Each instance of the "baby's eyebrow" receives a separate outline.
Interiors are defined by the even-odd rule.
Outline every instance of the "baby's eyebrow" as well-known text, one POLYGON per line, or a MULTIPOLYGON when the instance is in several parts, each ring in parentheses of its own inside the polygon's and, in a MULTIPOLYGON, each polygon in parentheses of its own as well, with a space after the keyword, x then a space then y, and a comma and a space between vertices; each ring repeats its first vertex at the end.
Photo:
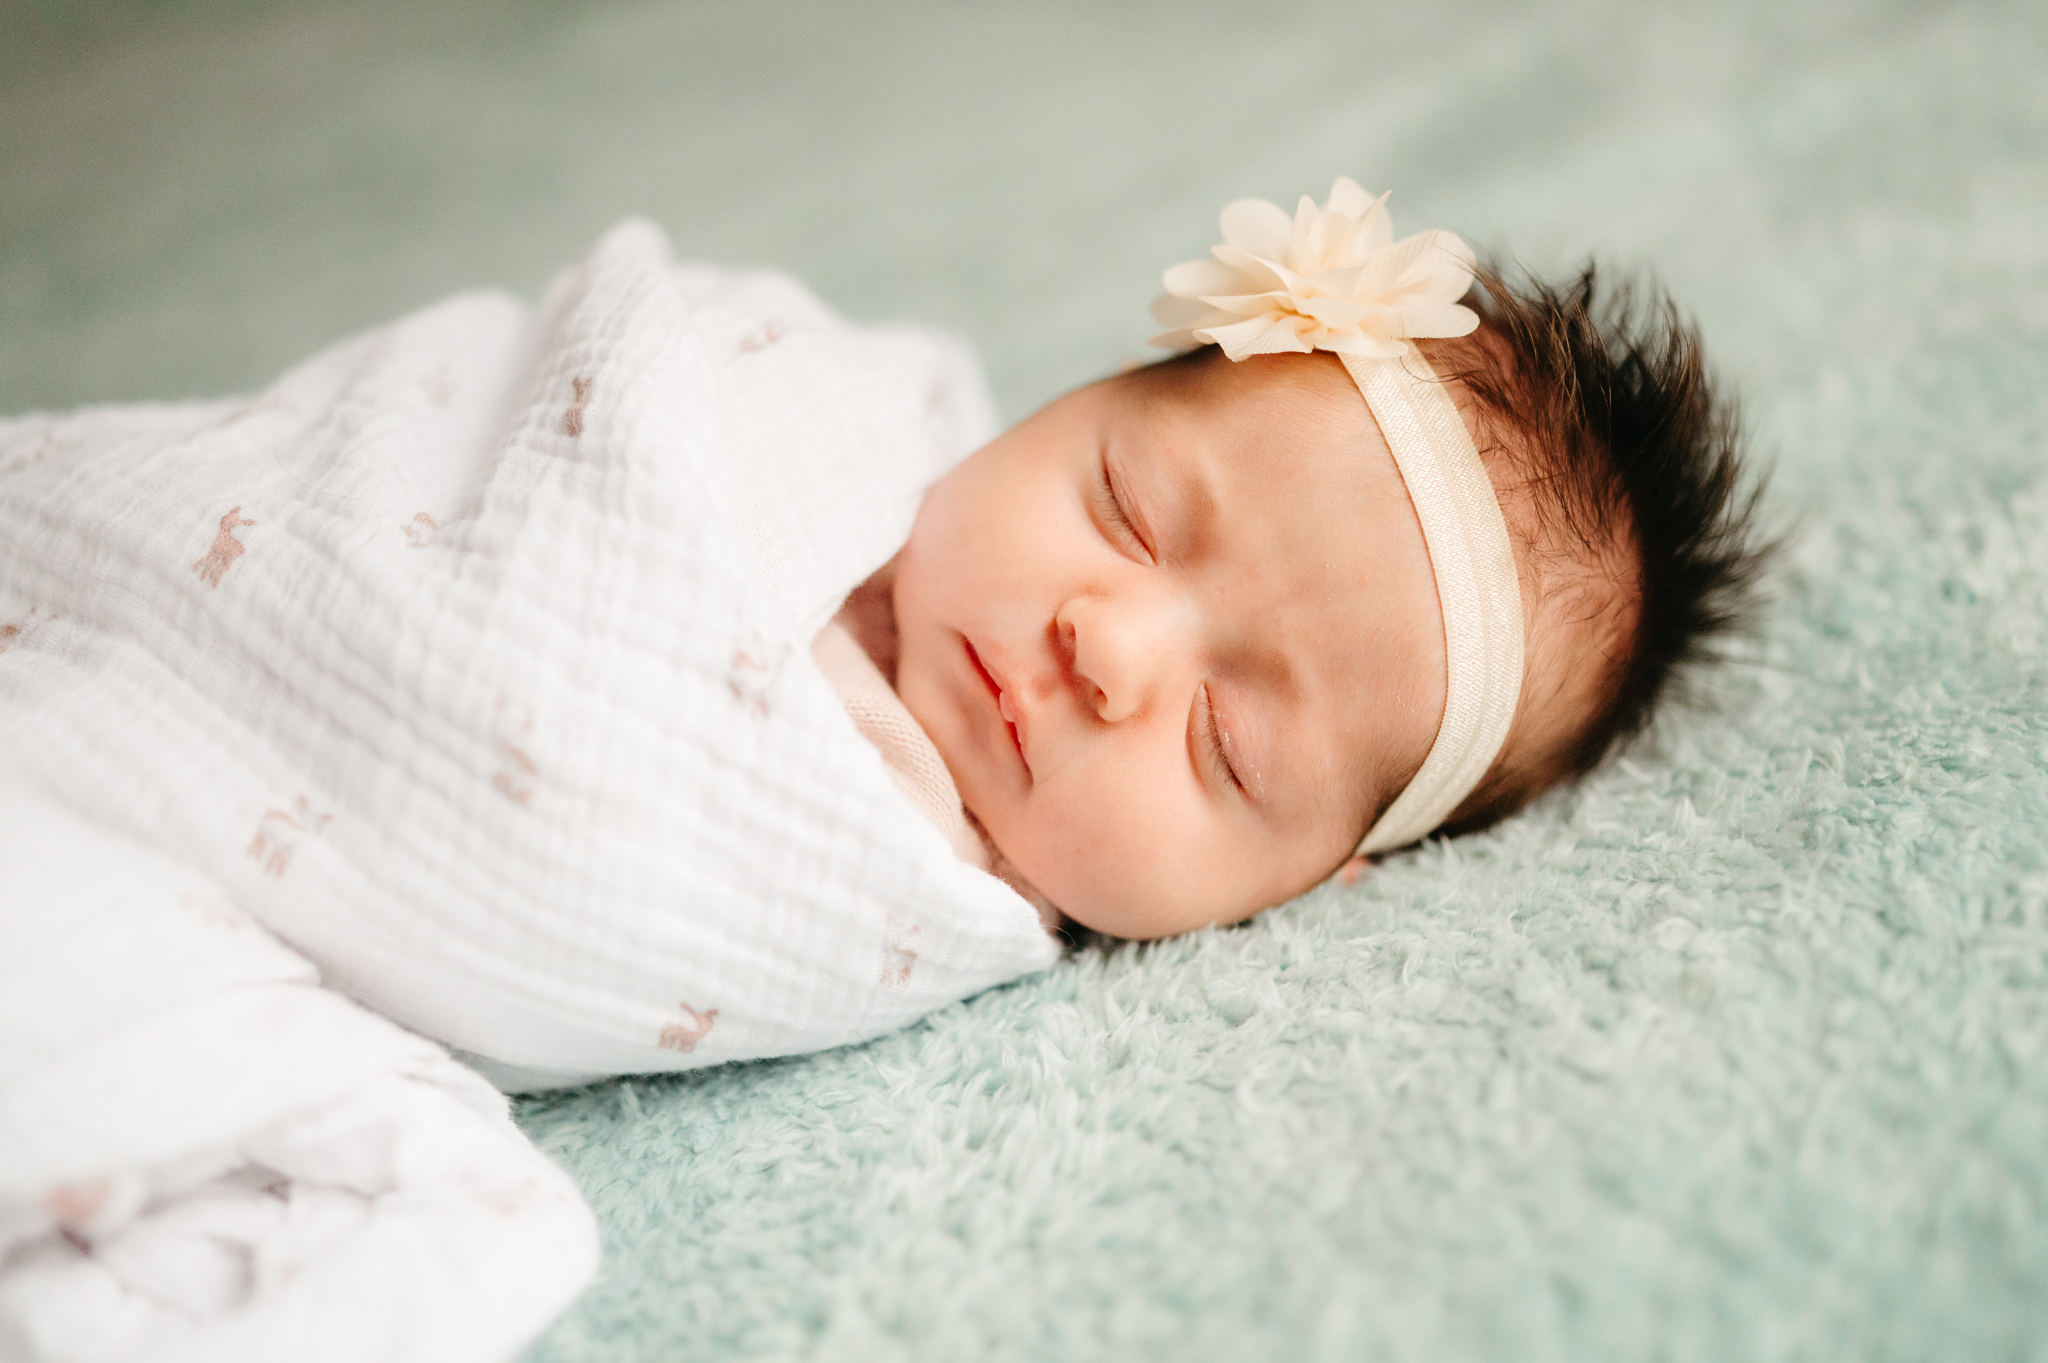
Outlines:
POLYGON ((1184 445, 1169 448, 1169 457, 1164 461, 1171 470, 1169 495, 1178 538, 1190 557, 1199 556, 1214 541, 1216 528, 1223 518, 1224 506, 1215 475, 1198 449, 1184 445))

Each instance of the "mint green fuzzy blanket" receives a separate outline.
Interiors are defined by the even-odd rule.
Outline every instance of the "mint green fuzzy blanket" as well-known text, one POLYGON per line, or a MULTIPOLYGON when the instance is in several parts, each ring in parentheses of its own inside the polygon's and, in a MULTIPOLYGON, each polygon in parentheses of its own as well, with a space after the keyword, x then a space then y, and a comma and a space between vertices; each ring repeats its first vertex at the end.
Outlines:
POLYGON ((1766 509, 1791 534, 1758 641, 1643 748, 1490 834, 1393 859, 1352 889, 1322 889, 1241 929, 1077 959, 859 1049, 528 1101, 521 1121, 578 1179, 603 1221, 607 1259, 599 1284, 530 1351, 534 1363, 592 1359, 2048 1359, 2048 21, 2040 7, 1736 3, 1685 15, 1629 3, 1386 7, 905 7, 365 7, 141 8, 96 29, 58 5, 0 8, 23 40, 0 63, 0 408, 247 387, 326 339, 469 282, 532 284, 625 210, 663 219, 685 254, 787 265, 855 316, 910 315, 959 327, 982 344, 1010 415, 1138 353, 1159 268, 1203 250, 1225 198, 1321 193, 1338 171, 1395 191, 1396 227, 1443 226, 1553 268, 1586 254, 1655 266, 1694 309, 1776 475, 1766 509))

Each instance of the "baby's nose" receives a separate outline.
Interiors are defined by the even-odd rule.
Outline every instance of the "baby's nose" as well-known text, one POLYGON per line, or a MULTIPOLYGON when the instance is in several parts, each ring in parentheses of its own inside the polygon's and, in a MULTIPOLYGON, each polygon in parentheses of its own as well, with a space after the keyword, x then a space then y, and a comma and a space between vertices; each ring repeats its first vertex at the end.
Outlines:
POLYGON ((1163 602, 1115 601, 1094 597, 1078 597, 1061 608, 1056 622, 1060 641, 1082 699, 1105 723, 1117 723, 1141 713, 1154 695, 1171 654, 1172 612, 1163 602))

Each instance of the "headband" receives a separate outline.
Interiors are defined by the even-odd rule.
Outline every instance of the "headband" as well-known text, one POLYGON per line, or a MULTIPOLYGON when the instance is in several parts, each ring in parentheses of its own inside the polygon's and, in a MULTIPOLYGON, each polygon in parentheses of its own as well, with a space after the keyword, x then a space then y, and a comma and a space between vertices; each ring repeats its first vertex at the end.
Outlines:
POLYGON ((1449 394, 1413 340, 1467 335, 1478 326, 1478 315, 1459 304, 1474 276, 1474 255, 1456 234, 1433 230, 1394 241, 1385 195, 1375 199, 1347 177, 1339 177, 1322 209, 1304 195, 1293 218, 1266 200, 1238 199, 1221 212, 1223 240, 1211 257, 1169 268, 1153 314, 1172 329, 1151 344, 1178 348, 1215 343, 1235 362, 1252 355, 1327 350, 1341 357, 1386 441, 1417 513, 1439 596, 1446 649, 1447 687, 1444 712, 1430 752, 1410 784, 1370 828, 1357 849, 1360 856, 1403 846, 1433 832, 1477 786, 1501 749, 1513 719, 1521 682, 1524 644, 1520 589, 1502 512, 1477 450, 1449 394))

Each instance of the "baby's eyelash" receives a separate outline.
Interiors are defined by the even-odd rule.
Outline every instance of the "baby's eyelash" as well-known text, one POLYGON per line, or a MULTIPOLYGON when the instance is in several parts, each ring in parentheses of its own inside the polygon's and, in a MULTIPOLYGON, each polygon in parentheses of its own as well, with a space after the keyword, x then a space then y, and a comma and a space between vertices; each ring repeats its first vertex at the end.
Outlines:
POLYGON ((1248 793, 1230 760, 1227 737, 1221 728, 1212 699, 1204 686, 1204 704, 1209 745, 1212 760, 1220 776, 1239 791, 1248 793))
POLYGON ((1121 498, 1118 494, 1106 455, 1099 463, 1099 475, 1096 486, 1096 501, 1104 518, 1117 532, 1149 557, 1150 552, 1125 509, 1121 498))

